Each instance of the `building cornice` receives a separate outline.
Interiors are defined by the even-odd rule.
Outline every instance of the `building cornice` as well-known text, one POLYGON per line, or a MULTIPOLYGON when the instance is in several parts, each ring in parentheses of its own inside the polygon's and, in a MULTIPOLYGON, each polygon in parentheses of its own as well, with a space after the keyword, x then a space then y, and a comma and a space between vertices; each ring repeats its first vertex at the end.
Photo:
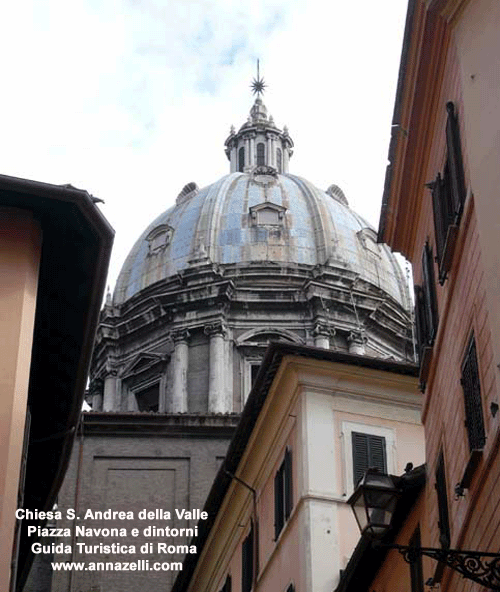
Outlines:
MULTIPOLYGON (((87 192, 68 185, 61 186, 0 175, 0 207, 25 211, 37 221, 42 233, 42 244, 38 283, 28 397, 28 403, 32 416, 24 493, 24 506, 46 510, 52 507, 68 465, 77 425, 79 421, 100 307, 103 297, 114 232, 96 205, 99 200, 87 192)), ((20 590, 28 573, 33 557, 27 532, 27 524, 23 521, 19 551, 19 568, 17 585, 20 590)))
POLYGON ((121 437, 125 436, 148 437, 154 436, 169 437, 212 438, 227 437, 232 435, 239 421, 240 415, 235 413, 223 414, 156 413, 127 412, 123 413, 111 412, 88 412, 82 414, 81 431, 84 436, 92 436, 121 437))
POLYGON ((392 126, 392 133, 379 228, 378 241, 387 243, 395 250, 409 257, 416 227, 412 222, 419 214, 420 196, 426 181, 426 173, 434 127, 438 111, 441 86, 450 38, 450 26, 446 19, 435 11, 427 10, 424 0, 412 0, 409 4, 392 126))

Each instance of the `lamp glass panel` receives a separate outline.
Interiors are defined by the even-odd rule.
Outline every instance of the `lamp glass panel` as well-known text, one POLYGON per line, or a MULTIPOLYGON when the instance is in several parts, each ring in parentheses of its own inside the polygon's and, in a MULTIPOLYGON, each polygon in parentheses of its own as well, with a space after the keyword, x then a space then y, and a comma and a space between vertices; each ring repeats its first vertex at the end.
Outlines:
POLYGON ((365 491, 365 502, 367 507, 384 509, 387 508, 391 508, 396 497, 394 491, 385 491, 378 489, 368 489, 368 487, 365 491))
POLYGON ((362 531, 367 527, 368 523, 368 518, 367 511, 364 500, 364 496, 360 494, 357 498, 352 505, 352 508, 360 529, 362 531))
MULTIPOLYGON (((367 507, 369 530, 375 535, 381 535, 389 528, 395 508, 397 498, 395 494, 383 493, 385 494, 377 496, 377 504, 368 504, 367 507)), ((366 492, 370 494, 375 492, 366 492)))

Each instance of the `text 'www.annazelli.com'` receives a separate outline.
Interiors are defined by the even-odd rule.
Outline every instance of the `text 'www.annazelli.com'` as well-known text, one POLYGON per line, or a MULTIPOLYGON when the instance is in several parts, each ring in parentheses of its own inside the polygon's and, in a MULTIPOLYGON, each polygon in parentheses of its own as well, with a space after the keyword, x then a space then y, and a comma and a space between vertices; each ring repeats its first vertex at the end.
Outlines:
POLYGON ((133 562, 91 562, 87 563, 81 562, 51 562, 52 569, 56 571, 182 571, 182 562, 151 562, 148 560, 138 560, 133 562))

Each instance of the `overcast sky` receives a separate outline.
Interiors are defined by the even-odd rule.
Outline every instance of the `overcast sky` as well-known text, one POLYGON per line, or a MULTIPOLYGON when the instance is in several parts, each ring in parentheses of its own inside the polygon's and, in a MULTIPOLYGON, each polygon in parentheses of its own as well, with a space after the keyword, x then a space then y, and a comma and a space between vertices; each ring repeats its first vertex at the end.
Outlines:
POLYGON ((0 97, 0 173, 58 184, 69 183, 105 200, 101 209, 116 231, 109 281, 112 288, 126 255, 149 222, 174 203, 182 187, 191 180, 204 187, 230 171, 223 147, 232 123, 237 129, 246 119, 253 101, 249 87, 260 57, 261 73, 268 85, 263 100, 279 128, 286 124, 296 147, 289 171, 304 177, 323 190, 334 182, 343 189, 352 207, 376 228, 378 224, 407 2, 403 0, 357 0, 255 0, 251 2, 227 0, 22 0, 2 3, 0 46, 3 85, 0 97))

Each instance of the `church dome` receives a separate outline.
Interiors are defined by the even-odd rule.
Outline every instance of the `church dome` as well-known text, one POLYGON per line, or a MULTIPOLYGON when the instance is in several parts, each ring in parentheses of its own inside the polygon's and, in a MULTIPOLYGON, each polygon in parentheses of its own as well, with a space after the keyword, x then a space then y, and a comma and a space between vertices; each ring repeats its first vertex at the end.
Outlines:
POLYGON ((114 305, 122 304, 148 287, 206 261, 222 266, 236 265, 240 268, 257 264, 276 264, 282 267, 306 266, 312 269, 323 266, 342 272, 351 272, 361 281, 390 297, 405 309, 409 307, 408 289, 401 268, 389 248, 376 242, 376 233, 363 219, 348 207, 346 198, 338 186, 332 185, 325 193, 303 178, 286 173, 278 174, 275 168, 267 165, 260 165, 247 172, 233 172, 201 190, 193 183, 188 184, 179 195, 175 205, 160 215, 143 233, 131 251, 120 273, 114 294, 114 305))
POLYGON ((304 179, 288 172, 294 144, 286 128, 279 129, 258 95, 247 119, 237 132, 233 127, 224 144, 230 164, 229 174, 201 190, 191 181, 178 194, 175 204, 153 221, 136 242, 121 270, 113 296, 106 301, 97 334, 91 376, 93 409, 205 414, 240 413, 269 343, 279 340, 361 355, 407 361, 413 355, 409 294, 402 270, 388 247, 378 243, 375 231, 358 215, 352 211, 342 190, 334 183, 324 192, 304 179))

